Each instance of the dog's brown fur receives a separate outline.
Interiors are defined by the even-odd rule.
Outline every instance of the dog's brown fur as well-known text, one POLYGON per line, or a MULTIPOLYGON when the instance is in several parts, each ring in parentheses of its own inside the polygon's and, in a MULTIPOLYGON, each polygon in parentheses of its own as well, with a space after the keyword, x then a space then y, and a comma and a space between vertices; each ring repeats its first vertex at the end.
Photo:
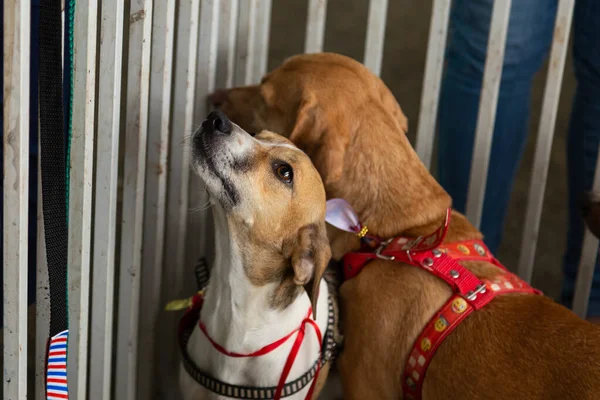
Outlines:
MULTIPOLYGON (((324 180, 328 198, 340 197, 348 200, 372 233, 384 237, 427 234, 439 226, 451 200, 422 164, 405 136, 407 121, 388 88, 360 64, 346 57, 334 54, 313 54, 293 57, 263 79, 260 85, 217 92, 211 99, 246 130, 272 129, 286 134, 311 157, 324 180)), ((496 299, 484 309, 472 315, 449 336, 438 350, 428 370, 423 389, 423 399, 597 399, 600 395, 600 330, 544 296, 506 295, 496 299)), ((401 375, 411 347, 426 323, 451 295, 449 287, 439 279, 419 269, 391 261, 376 260, 368 264, 358 276, 342 284, 340 291, 340 304, 345 345, 338 363, 347 399, 402 399, 401 375)), ((480 238, 482 234, 457 212, 453 212, 447 242, 480 238)), ((359 241, 353 235, 328 228, 333 255, 337 259, 347 252, 358 248, 359 241)), ((479 277, 492 277, 499 272, 492 264, 464 263, 479 277)))

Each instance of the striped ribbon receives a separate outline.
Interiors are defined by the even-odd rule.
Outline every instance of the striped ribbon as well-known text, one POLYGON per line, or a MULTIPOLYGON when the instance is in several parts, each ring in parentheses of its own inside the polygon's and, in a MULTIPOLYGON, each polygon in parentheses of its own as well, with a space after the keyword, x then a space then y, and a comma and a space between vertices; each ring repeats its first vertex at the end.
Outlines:
POLYGON ((67 359, 68 329, 56 335, 50 339, 48 347, 48 352, 46 378, 46 396, 47 400, 61 400, 68 399, 67 380, 67 367, 66 369, 67 359))

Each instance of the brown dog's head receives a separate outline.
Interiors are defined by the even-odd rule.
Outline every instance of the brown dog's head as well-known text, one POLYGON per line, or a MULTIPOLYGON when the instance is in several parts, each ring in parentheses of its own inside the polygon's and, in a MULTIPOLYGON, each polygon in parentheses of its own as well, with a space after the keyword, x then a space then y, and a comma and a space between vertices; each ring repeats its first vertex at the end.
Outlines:
POLYGON ((211 101, 245 129, 256 132, 265 129, 281 132, 309 155, 324 180, 328 198, 341 197, 349 201, 364 222, 382 236, 391 236, 411 227, 424 225, 439 217, 451 200, 430 175, 413 150, 406 136, 407 120, 388 88, 362 64, 342 55, 327 53, 294 56, 263 78, 260 85, 216 91, 211 97, 211 101), (428 202, 428 207, 423 207, 423 202, 428 202), (392 215, 396 221, 389 221, 392 215), (430 210, 436 210, 433 216, 430 210))
POLYGON ((212 202, 216 205, 214 213, 221 216, 230 238, 230 246, 223 245, 221 251, 230 251, 232 259, 241 259, 245 274, 252 285, 260 286, 274 283, 277 287, 270 302, 273 306, 284 308, 305 288, 315 311, 320 282, 331 255, 325 227, 325 192, 319 175, 308 157, 288 140, 267 130, 253 137, 229 120, 222 112, 213 111, 192 138, 192 165, 205 183, 212 202))

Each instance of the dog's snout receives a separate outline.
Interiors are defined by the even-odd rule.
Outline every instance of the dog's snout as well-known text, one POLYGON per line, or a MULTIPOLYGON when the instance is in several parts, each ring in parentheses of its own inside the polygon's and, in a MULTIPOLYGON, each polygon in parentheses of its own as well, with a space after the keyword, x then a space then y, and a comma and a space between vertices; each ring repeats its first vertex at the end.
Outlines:
POLYGON ((228 118, 223 112, 219 111, 212 111, 208 116, 206 120, 202 124, 202 128, 204 133, 220 133, 227 134, 231 133, 232 127, 231 121, 228 118))

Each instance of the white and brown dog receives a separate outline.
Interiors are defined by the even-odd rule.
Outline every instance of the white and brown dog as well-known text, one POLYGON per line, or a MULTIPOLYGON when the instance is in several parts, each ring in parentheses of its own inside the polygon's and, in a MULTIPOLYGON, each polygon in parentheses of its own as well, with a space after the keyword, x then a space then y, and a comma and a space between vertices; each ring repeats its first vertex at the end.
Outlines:
POLYGON ((326 196, 320 176, 308 157, 288 140, 271 132, 264 131, 253 137, 231 122, 223 113, 216 111, 211 113, 193 137, 192 148, 193 167, 204 181, 210 196, 216 231, 216 255, 205 294, 187 314, 180 327, 183 355, 180 383, 185 399, 219 399, 232 398, 261 399, 285 397, 294 399, 317 398, 329 370, 329 347, 332 343, 332 301, 327 284, 320 284, 331 255, 325 227, 326 196))

